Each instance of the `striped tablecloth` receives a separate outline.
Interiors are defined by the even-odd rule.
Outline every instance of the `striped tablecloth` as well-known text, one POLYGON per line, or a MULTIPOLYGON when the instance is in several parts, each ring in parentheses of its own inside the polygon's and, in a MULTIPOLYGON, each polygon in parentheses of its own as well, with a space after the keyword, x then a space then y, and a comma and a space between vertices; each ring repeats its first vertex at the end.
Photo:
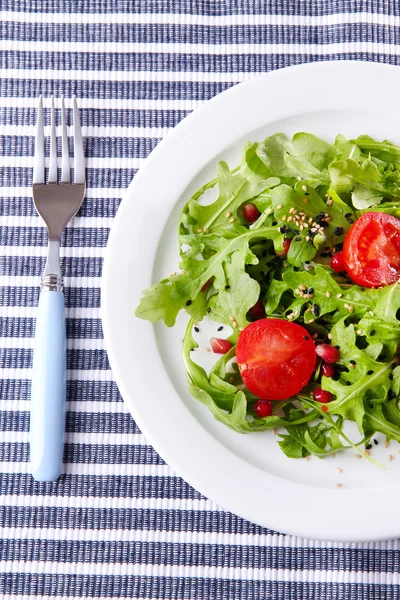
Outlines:
MULTIPOLYGON (((163 136, 196 107, 223 90, 258 73, 308 61, 350 59, 398 63, 400 51, 400 3, 396 0, 49 0, 0 0, 1 13, 0 148, 1 217, 0 290, 1 319, 0 362, 0 495, 0 597, 121 598, 217 600, 399 599, 400 547, 398 541, 358 545, 345 545, 315 542, 269 531, 223 511, 178 477, 151 448, 128 413, 113 378, 104 348, 100 315, 100 278, 109 231, 124 191, 142 163, 163 136), (55 484, 37 484, 28 473, 29 384, 38 283, 44 264, 46 235, 31 202, 32 164, 36 99, 39 94, 70 97, 78 95, 86 145, 88 190, 85 204, 63 238, 62 261, 66 287, 68 343, 68 415, 63 475, 55 484)), ((297 507, 299 518, 312 518, 312 507, 297 507)), ((400 507, 386 507, 382 498, 382 509, 398 513, 400 507)))

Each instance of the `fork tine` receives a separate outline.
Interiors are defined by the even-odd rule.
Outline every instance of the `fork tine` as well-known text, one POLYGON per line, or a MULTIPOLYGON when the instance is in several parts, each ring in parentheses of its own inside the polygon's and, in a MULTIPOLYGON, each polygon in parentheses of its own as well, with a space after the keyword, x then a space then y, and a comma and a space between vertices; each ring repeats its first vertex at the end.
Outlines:
POLYGON ((69 183, 70 181, 69 151, 68 144, 66 121, 65 110, 64 97, 62 96, 61 100, 62 122, 62 164, 61 183, 69 183))
POLYGON ((74 94, 73 99, 73 112, 74 134, 74 184, 81 184, 85 183, 85 176, 84 157, 82 136, 79 113, 79 110, 77 104, 76 97, 74 94))
POLYGON ((43 115, 43 104, 42 95, 40 95, 38 104, 37 121, 37 131, 35 141, 34 171, 33 172, 33 184, 39 184, 44 183, 44 138, 43 115))
POLYGON ((49 183, 57 183, 57 160, 56 137, 55 110, 54 107, 54 95, 51 98, 51 123, 50 146, 50 154, 49 175, 48 179, 49 183))

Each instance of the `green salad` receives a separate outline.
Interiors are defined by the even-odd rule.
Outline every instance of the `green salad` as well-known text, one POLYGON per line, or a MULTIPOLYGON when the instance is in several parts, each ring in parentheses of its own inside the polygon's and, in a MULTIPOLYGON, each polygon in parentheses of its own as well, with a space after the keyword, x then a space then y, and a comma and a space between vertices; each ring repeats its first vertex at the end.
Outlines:
POLYGON ((388 141, 378 142, 365 134, 352 141, 339 134, 332 145, 310 134, 301 132, 289 139, 283 134, 272 135, 260 143, 245 143, 241 164, 233 169, 223 160, 218 165, 216 178, 202 186, 186 203, 179 218, 178 241, 181 258, 178 271, 144 291, 135 316, 154 322, 161 320, 171 328, 182 309, 190 316, 183 343, 183 359, 192 396, 207 406, 215 418, 239 433, 277 430, 279 446, 288 457, 324 456, 351 448, 371 460, 368 449, 376 432, 400 443, 400 412, 398 404, 400 389, 400 148, 388 141), (217 322, 220 333, 210 340, 210 347, 217 359, 209 374, 192 359, 197 348, 192 332, 205 316, 217 322), (342 428, 347 420, 355 422, 359 432, 358 442, 351 441, 342 428), (214 187, 217 199, 206 205, 202 195, 214 187))

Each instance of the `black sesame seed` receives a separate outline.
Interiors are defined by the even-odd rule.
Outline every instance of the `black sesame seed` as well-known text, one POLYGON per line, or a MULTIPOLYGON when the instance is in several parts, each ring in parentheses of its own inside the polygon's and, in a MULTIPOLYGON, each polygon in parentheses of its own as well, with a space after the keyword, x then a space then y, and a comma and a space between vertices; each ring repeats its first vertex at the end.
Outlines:
POLYGON ((194 328, 195 332, 199 333, 198 332, 200 331, 198 327, 195 326, 194 328))
POLYGON ((307 293, 309 294, 313 294, 314 292, 314 288, 310 287, 309 289, 308 287, 307 293))
POLYGON ((273 221, 272 224, 272 226, 276 226, 277 225, 277 221, 273 221))
POLYGON ((226 286, 225 287, 226 290, 230 289, 230 286, 228 285, 226 286))
POLYGON ((211 308, 209 306, 207 309, 207 313, 210 313, 211 312, 211 308))
POLYGON ((217 331, 222 331, 223 330, 223 326, 219 326, 221 327, 218 327, 217 331))
POLYGON ((339 350, 340 350, 340 346, 338 345, 336 345, 335 348, 339 350))
POLYGON ((304 340, 309 340, 310 339, 309 336, 304 336, 304 340))
POLYGON ((192 347, 190 351, 192 352, 196 349, 193 348, 192 347))
POLYGON ((349 361, 351 363, 349 364, 356 365, 356 361, 352 359, 349 361))
POLYGON ((337 227, 334 229, 334 233, 337 237, 338 236, 342 235, 343 231, 343 228, 341 227, 337 227))
POLYGON ((392 373, 388 373, 390 374, 388 376, 389 380, 393 380, 394 377, 392 373))
POLYGON ((366 450, 370 450, 372 448, 372 444, 369 444, 365 446, 366 450))
POLYGON ((305 264, 310 264, 310 261, 305 261, 304 260, 305 264))
POLYGON ((370 331, 370 336, 374 336, 375 334, 375 330, 373 329, 371 330, 370 331))
POLYGON ((375 372, 372 370, 368 370, 366 374, 369 375, 371 375, 375 372))
POLYGON ((317 318, 320 314, 320 307, 318 305, 314 304, 312 308, 313 315, 314 314, 317 318))
POLYGON ((374 439, 373 440, 374 444, 377 445, 379 444, 378 440, 374 439))
POLYGON ((355 221, 351 218, 351 213, 346 213, 345 216, 346 219, 349 224, 351 224, 355 221))
POLYGON ((288 226, 282 225, 279 229, 280 233, 284 233, 283 234, 289 231, 290 230, 286 227, 288 226))
POLYGON ((394 390, 389 390, 388 395, 388 399, 389 401, 395 398, 396 398, 396 394, 392 391, 394 390))
POLYGON ((349 386, 351 386, 351 382, 350 381, 346 381, 346 385, 349 386))
POLYGON ((296 236, 295 241, 301 241, 301 237, 297 237, 296 236))
POLYGON ((186 302, 186 306, 189 306, 193 303, 191 302, 193 301, 189 300, 187 301, 186 302))
POLYGON ((309 196, 310 193, 309 192, 305 192, 305 196, 309 196))

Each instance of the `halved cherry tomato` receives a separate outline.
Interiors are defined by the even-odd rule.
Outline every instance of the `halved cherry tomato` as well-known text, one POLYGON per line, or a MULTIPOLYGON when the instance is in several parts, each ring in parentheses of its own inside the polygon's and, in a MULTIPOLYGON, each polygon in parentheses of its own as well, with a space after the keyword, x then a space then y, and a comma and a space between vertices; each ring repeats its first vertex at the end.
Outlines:
POLYGON ((343 247, 343 259, 347 273, 355 283, 367 287, 377 287, 392 284, 400 278, 400 220, 391 215, 375 212, 369 212, 363 214, 352 226, 346 236, 343 247))
POLYGON ((291 397, 299 392, 308 382, 314 370, 316 359, 316 355, 314 341, 306 329, 295 323, 279 319, 266 318, 256 321, 248 325, 239 335, 236 352, 239 369, 244 383, 252 393, 263 399, 272 400, 283 400, 291 397))

